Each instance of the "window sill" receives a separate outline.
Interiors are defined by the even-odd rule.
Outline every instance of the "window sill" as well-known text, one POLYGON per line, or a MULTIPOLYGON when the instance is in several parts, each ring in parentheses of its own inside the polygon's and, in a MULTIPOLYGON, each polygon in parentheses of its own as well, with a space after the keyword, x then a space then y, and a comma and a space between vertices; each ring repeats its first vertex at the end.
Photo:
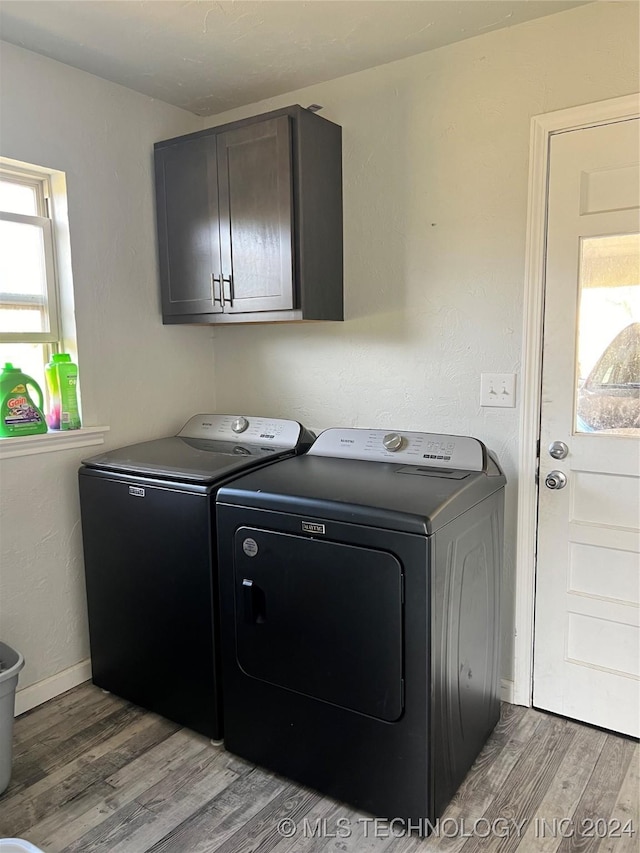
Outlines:
POLYGON ((105 433, 109 430, 109 426, 93 426, 70 431, 50 432, 45 434, 17 437, 0 437, 0 459, 72 449, 103 444, 105 439, 105 433))

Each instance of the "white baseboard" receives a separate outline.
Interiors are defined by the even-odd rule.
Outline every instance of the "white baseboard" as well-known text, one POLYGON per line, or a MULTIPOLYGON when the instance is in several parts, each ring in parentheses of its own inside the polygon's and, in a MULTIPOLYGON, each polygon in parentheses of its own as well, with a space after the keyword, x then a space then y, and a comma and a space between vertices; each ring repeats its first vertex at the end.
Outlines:
POLYGON ((501 701, 511 704, 518 704, 514 702, 514 682, 511 680, 501 679, 501 701))
POLYGON ((91 678, 91 661, 87 659, 48 678, 17 691, 15 698, 15 717, 51 699, 91 678))

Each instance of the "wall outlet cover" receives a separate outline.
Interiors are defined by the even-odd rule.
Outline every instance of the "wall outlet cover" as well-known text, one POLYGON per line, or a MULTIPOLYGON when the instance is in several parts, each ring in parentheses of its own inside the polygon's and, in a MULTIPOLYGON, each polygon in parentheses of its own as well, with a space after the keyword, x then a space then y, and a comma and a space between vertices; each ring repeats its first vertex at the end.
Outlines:
POLYGON ((513 408, 516 404, 516 374, 510 373, 499 374, 497 373, 481 373, 480 400, 481 407, 504 407, 513 408))

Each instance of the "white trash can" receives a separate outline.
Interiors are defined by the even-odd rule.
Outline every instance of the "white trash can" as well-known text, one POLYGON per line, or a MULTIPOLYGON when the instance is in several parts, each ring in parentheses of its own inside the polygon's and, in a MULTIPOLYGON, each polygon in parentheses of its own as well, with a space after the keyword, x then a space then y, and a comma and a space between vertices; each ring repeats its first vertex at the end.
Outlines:
POLYGON ((24 665, 24 659, 22 655, 4 643, 0 641, 0 795, 4 792, 8 786, 11 777, 13 724, 15 704, 15 694, 19 673, 24 665))

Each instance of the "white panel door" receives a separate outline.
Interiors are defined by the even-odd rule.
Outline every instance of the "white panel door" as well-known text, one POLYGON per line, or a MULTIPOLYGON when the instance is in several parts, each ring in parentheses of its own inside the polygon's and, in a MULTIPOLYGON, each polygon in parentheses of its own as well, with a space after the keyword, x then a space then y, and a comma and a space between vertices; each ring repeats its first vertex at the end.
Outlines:
POLYGON ((540 454, 540 473, 534 655, 534 706, 626 734, 640 735, 640 631, 639 627, 640 543, 640 238, 639 121, 635 119, 552 135, 550 153, 540 454), (553 458, 549 448, 556 442, 560 458, 553 458))

